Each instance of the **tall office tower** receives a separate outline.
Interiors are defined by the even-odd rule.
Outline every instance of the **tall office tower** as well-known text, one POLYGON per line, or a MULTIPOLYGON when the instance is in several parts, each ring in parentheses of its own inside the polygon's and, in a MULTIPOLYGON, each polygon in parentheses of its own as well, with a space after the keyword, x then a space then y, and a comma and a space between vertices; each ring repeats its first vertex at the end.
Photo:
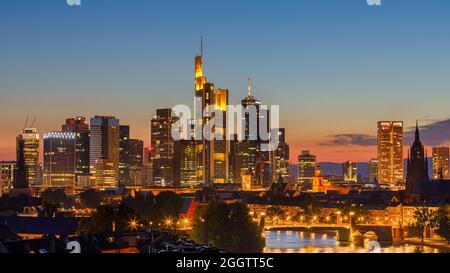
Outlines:
POLYGON ((197 144, 198 146, 195 150, 202 153, 201 162, 197 162, 196 166, 198 175, 197 180, 201 180, 205 186, 209 186, 215 183, 224 183, 228 182, 229 166, 228 160, 229 148, 229 142, 226 138, 226 107, 228 104, 228 89, 219 89, 216 91, 213 83, 208 83, 203 70, 203 43, 202 41, 200 54, 195 57, 195 107, 201 107, 201 109, 195 109, 195 112, 201 112, 201 115, 196 115, 195 122, 198 128, 203 128, 210 123, 211 116, 203 112, 222 111, 224 120, 222 125, 215 124, 211 131, 215 134, 214 140, 205 136, 203 131, 196 133, 201 136, 202 142, 197 144), (217 139, 218 135, 222 136, 222 139, 217 139))
POLYGON ((450 179, 449 168, 449 166, 450 148, 442 146, 443 147, 434 147, 432 151, 433 176, 432 177, 434 180, 443 179, 447 180, 450 179))
POLYGON ((376 159, 371 159, 369 162, 369 183, 372 184, 377 184, 379 180, 378 176, 379 174, 379 163, 378 159, 374 158, 376 159))
POLYGON ((44 144, 44 187, 73 189, 75 185, 76 161, 76 133, 70 132, 52 132, 48 133, 45 133, 43 138, 44 144))
POLYGON ((354 183, 358 182, 358 173, 357 164, 354 162, 348 161, 344 163, 343 164, 343 178, 345 182, 350 182, 354 183))
POLYGON ((313 177, 314 177, 316 171, 317 165, 316 160, 316 156, 311 154, 309 150, 304 150, 298 157, 298 183, 300 186, 304 185, 306 186, 311 185, 313 177))
POLYGON ((15 169, 16 167, 16 162, 14 161, 0 161, 0 196, 9 192, 9 189, 11 189, 13 185, 15 169))
POLYGON ((230 144, 226 134, 226 125, 227 121, 226 120, 228 100, 229 93, 227 89, 217 89, 214 95, 214 105, 215 111, 221 112, 223 117, 223 124, 217 124, 214 126, 214 130, 215 138, 211 142, 211 148, 212 154, 210 155, 211 169, 211 176, 213 183, 223 184, 229 182, 229 154, 230 144))
POLYGON ((25 144, 23 140, 19 140, 17 144, 17 162, 16 167, 14 171, 14 175, 13 188, 21 190, 25 189, 29 189, 29 182, 28 167, 26 163, 25 156, 25 144))
POLYGON ((86 121, 86 117, 77 117, 75 118, 70 118, 66 119, 66 123, 62 127, 62 132, 71 132, 75 133, 76 137, 76 185, 80 187, 88 187, 90 182, 90 133, 89 126, 86 121))
POLYGON ((119 178, 119 145, 120 129, 119 120, 111 116, 95 116, 90 123, 91 127, 90 144, 90 163, 91 173, 94 175, 95 187, 102 189, 111 188, 115 188, 118 186, 119 178), (111 175, 111 169, 114 170, 112 178, 111 175))
POLYGON ((120 125, 119 129, 120 133, 119 142, 119 185, 131 185, 130 176, 131 153, 130 148, 130 127, 125 125, 120 125))
MULTIPOLYGON (((23 147, 23 154, 24 160, 26 167, 27 179, 29 187, 35 187, 40 185, 42 181, 40 181, 39 158, 39 135, 36 128, 26 128, 17 138, 17 157, 19 157, 19 147, 23 147)), ((20 160, 17 158, 17 162, 20 160)))
POLYGON ((268 141, 262 141, 259 133, 261 122, 265 118, 267 118, 267 128, 269 128, 268 111, 261 111, 261 102, 254 98, 251 93, 251 80, 249 76, 248 81, 248 95, 241 101, 242 107, 246 110, 243 117, 244 121, 244 142, 247 142, 246 148, 247 150, 244 154, 248 153, 247 160, 244 161, 246 165, 243 169, 247 169, 248 174, 252 176, 252 180, 251 182, 252 186, 264 186, 271 182, 270 157, 269 151, 261 151, 261 145, 264 143, 268 143, 268 141), (255 116, 250 115, 250 110, 253 106, 256 111, 255 116), (251 128, 252 124, 251 120, 256 118, 256 128, 251 128))
POLYGON ((404 169, 403 146, 403 122, 399 121, 380 121, 378 124, 378 142, 377 147, 378 151, 379 171, 379 182, 381 186, 395 184, 399 182, 404 182, 404 169))
POLYGON ((153 168, 153 182, 162 186, 174 186, 174 174, 175 170, 174 161, 174 148, 175 142, 171 133, 172 125, 176 122, 177 118, 172 115, 172 109, 157 109, 156 115, 151 122, 151 145, 154 150, 152 154, 153 168))
POLYGON ((273 168, 274 172, 272 176, 274 181, 278 181, 277 180, 280 176, 286 180, 289 176, 290 172, 289 153, 289 146, 286 142, 286 132, 285 128, 277 128, 279 144, 277 148, 273 153, 273 168))
POLYGON ((129 142, 130 156, 130 160, 129 171, 130 181, 132 185, 143 185, 144 183, 142 172, 144 156, 143 151, 144 153, 144 144, 142 140, 132 139, 130 139, 129 142))

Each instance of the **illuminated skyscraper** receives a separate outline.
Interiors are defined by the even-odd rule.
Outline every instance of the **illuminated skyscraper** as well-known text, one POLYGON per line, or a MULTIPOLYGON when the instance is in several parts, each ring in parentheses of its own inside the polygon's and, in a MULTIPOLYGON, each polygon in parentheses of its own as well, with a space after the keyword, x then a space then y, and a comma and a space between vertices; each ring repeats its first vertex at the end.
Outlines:
POLYGON ((376 158, 369 161, 369 183, 373 184, 378 183, 379 179, 378 180, 379 170, 379 165, 378 158, 377 160, 376 158))
POLYGON ((172 115, 172 109, 157 109, 156 115, 151 122, 151 144, 153 151, 152 155, 153 169, 153 182, 159 185, 171 187, 174 186, 174 171, 175 173, 174 148, 175 142, 171 134, 172 126, 176 121, 178 119, 172 115))
POLYGON ((76 186, 89 186, 90 174, 90 133, 89 126, 86 121, 86 118, 82 117, 77 117, 75 118, 70 118, 66 119, 66 123, 62 127, 62 132, 72 132, 76 134, 76 186))
POLYGON ((229 140, 226 139, 226 107, 228 104, 228 89, 219 89, 215 90, 214 84, 207 82, 203 69, 203 41, 202 39, 200 55, 197 55, 195 59, 195 108, 196 116, 194 121, 197 128, 204 128, 204 126, 210 124, 211 116, 202 114, 205 112, 221 111, 223 114, 223 123, 221 126, 216 124, 211 131, 216 137, 212 140, 204 135, 203 129, 201 132, 196 132, 196 136, 202 139, 201 143, 197 143, 196 152, 201 153, 201 162, 196 162, 197 176, 197 180, 202 181, 206 187, 215 183, 227 183, 229 179, 228 177, 229 173, 229 140), (218 135, 222 136, 222 139, 217 139, 218 135))
POLYGON ((76 133, 70 132, 51 132, 49 133, 45 133, 43 138, 44 144, 44 187, 52 187, 73 189, 75 185, 76 161, 76 133))
POLYGON ((354 183, 358 182, 358 173, 357 164, 354 162, 346 161, 348 162, 343 163, 343 178, 345 182, 350 182, 354 183))
POLYGON ((279 128, 278 130, 277 128, 279 139, 279 144, 277 148, 273 153, 273 171, 274 169, 273 179, 275 179, 281 176, 282 177, 286 179, 288 178, 290 173, 289 154, 289 146, 286 142, 286 132, 285 128, 279 128))
POLYGON ((271 168, 270 155, 268 151, 261 151, 261 145, 269 142, 261 140, 260 131, 261 121, 267 120, 267 128, 269 128, 268 111, 261 111, 261 102, 257 100, 253 95, 252 97, 251 80, 249 76, 248 81, 248 95, 241 102, 244 109, 244 114, 242 118, 244 119, 244 139, 245 145, 240 145, 242 149, 245 147, 248 151, 239 151, 240 154, 246 155, 246 159, 242 161, 244 162, 243 169, 247 170, 240 175, 251 175, 251 182, 252 186, 267 186, 271 184, 273 175, 271 168), (252 116, 252 107, 254 111, 252 116), (251 121, 257 121, 253 124, 251 121))
POLYGON ((379 177, 379 183, 381 186, 394 184, 400 182, 404 182, 404 169, 403 146, 403 122, 399 121, 380 121, 378 124, 378 145, 379 177))
POLYGON ((119 178, 119 146, 120 129, 119 120, 111 116, 95 116, 90 122, 91 129, 90 142, 90 162, 91 172, 94 176, 95 182, 95 187, 100 188, 114 188, 118 186, 119 178), (114 170, 114 175, 111 177, 111 170, 114 170), (96 170, 98 166, 100 169, 96 170))
MULTIPOLYGON (((42 181, 40 180, 39 159, 39 135, 36 128, 26 128, 17 138, 17 156, 19 156, 19 147, 23 146, 23 155, 26 168, 27 179, 29 187, 35 187, 40 185, 42 181)), ((19 162, 18 158, 16 162, 19 162)))
POLYGON ((316 156, 311 154, 309 150, 304 150, 298 157, 298 183, 300 186, 305 185, 311 185, 313 177, 315 176, 315 174, 317 166, 316 160, 316 156))
POLYGON ((435 181, 442 178, 446 180, 450 179, 449 168, 450 147, 434 147, 432 151, 433 173, 432 177, 435 181))

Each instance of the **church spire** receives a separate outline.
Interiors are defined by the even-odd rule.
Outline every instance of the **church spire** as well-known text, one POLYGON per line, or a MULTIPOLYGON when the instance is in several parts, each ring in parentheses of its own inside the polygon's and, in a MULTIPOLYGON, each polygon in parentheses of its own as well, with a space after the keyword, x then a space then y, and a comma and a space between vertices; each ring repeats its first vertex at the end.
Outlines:
POLYGON ((416 120, 416 124, 415 139, 416 141, 420 141, 420 134, 418 120, 416 120))

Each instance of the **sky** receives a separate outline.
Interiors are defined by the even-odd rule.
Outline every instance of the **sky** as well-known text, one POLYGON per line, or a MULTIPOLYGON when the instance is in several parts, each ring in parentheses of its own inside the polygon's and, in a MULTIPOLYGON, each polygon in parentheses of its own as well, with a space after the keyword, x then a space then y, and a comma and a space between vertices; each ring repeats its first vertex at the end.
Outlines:
MULTIPOLYGON (((280 105, 280 126, 286 128, 293 164, 301 150, 308 149, 322 161, 367 161, 376 156, 375 138, 377 120, 403 120, 408 131, 418 119, 423 128, 423 142, 428 146, 450 144, 450 27, 450 0, 382 0, 382 6, 369 6, 365 0, 307 0, 259 1, 177 0, 159 1, 137 0, 81 0, 81 6, 68 6, 65 0, 1 0, 0 8, 0 160, 15 159, 15 138, 24 127, 26 116, 36 117, 35 125, 41 134, 59 129, 66 118, 75 116, 114 115, 124 124, 131 126, 131 137, 150 142, 150 121, 158 108, 170 108, 178 104, 193 104, 194 57, 200 51, 200 36, 204 37, 204 65, 208 80, 217 86, 230 89, 230 104, 237 104, 246 96, 248 75, 252 75, 253 95, 267 105, 280 105)), ((407 133, 405 146, 410 145, 411 135, 407 133)))

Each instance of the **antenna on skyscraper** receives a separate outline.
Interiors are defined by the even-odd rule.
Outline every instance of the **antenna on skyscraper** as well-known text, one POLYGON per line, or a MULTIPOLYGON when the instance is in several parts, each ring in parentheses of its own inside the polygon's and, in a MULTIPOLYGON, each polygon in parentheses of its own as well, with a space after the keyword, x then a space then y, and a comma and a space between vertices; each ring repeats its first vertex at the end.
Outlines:
POLYGON ((24 128, 24 129, 27 128, 27 125, 29 117, 27 114, 25 123, 24 128))
POLYGON ((248 95, 250 98, 251 94, 251 76, 249 76, 248 79, 248 95))
POLYGON ((203 57, 203 36, 201 36, 201 45, 200 56, 203 57))
POLYGON ((35 121, 36 121, 36 117, 35 116, 32 122, 30 127, 33 128, 35 121))

